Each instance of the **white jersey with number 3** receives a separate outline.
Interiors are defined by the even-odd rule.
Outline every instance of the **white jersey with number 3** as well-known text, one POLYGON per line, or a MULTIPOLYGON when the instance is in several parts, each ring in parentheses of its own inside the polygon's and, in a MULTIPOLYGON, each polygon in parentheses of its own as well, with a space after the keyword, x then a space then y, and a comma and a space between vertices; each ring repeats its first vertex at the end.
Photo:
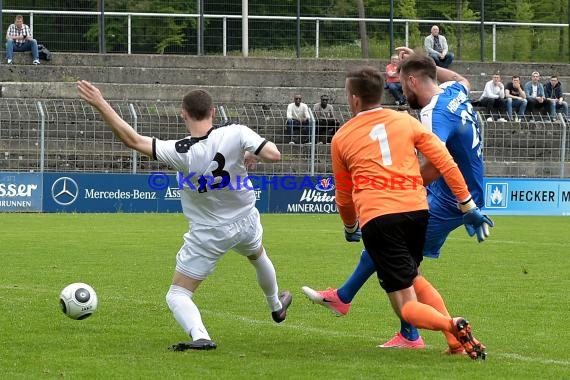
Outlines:
POLYGON ((255 205, 256 198, 244 164, 244 154, 246 150, 257 155, 267 141, 245 125, 235 124, 211 129, 206 136, 197 138, 187 137, 179 141, 171 140, 165 141, 157 139, 153 139, 153 157, 159 161, 168 165, 177 171, 183 213, 190 222, 197 224, 216 226, 230 223, 248 214, 255 205))

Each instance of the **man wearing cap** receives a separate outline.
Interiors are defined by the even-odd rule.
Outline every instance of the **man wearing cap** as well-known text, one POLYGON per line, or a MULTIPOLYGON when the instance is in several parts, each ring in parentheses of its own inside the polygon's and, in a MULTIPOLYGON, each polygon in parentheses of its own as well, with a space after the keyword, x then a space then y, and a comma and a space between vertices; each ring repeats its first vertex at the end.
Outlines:
POLYGON ((340 123, 335 119, 332 105, 328 104, 329 99, 328 95, 321 95, 319 103, 314 104, 313 109, 315 116, 319 143, 330 143, 335 132, 340 123))

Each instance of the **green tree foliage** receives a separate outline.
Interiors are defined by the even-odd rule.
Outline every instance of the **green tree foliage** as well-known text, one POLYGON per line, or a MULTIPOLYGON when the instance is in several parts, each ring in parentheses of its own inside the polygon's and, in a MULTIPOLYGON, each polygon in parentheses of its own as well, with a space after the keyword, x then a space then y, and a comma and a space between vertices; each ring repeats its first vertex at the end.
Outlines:
MULTIPOLYGON (((418 19, 416 4, 416 0, 400 0, 395 9, 395 17, 403 19, 418 19)), ((423 39, 421 35, 418 23, 409 23, 409 47, 418 47, 423 46, 423 39)))
MULTIPOLYGON (((456 0, 456 19, 463 21, 472 21, 480 19, 480 14, 470 8, 468 0, 456 0)), ((461 24, 457 24, 451 29, 455 31, 456 52, 455 53, 458 59, 462 59, 462 54, 463 42, 465 33, 469 33, 474 31, 474 28, 469 26, 465 26, 461 24)))
MULTIPOLYGON (((196 27, 196 19, 186 17, 176 18, 170 17, 160 18, 133 16, 132 21, 132 33, 137 36, 132 47, 133 52, 154 53, 176 52, 183 51, 188 41, 188 35, 193 33, 196 27)), ((106 11, 146 13, 185 14, 196 13, 196 1, 177 2, 173 5, 153 0, 136 1, 120 0, 105 0, 106 11)), ((106 20, 105 26, 107 51, 112 52, 116 51, 123 52, 127 50, 127 39, 128 19, 124 17, 111 17, 106 20)), ((99 26, 94 23, 85 35, 87 41, 93 42, 98 40, 99 26)))
MULTIPOLYGON (((533 43, 533 31, 531 27, 524 26, 515 28, 513 32, 513 41, 517 49, 513 49, 511 59, 514 61, 525 61, 530 58, 531 46, 533 43)), ((513 18, 521 22, 532 22, 534 14, 530 0, 517 0, 513 2, 515 6, 513 18)))
MULTIPOLYGON (((540 2, 528 0, 484 0, 459 0, 443 2, 438 0, 394 0, 395 19, 442 20, 439 26, 459 59, 479 59, 479 25, 462 25, 443 22, 463 20, 479 21, 483 4, 485 20, 489 21, 567 24, 569 15, 568 0, 552 0, 540 2)), ((497 25, 496 47, 492 45, 492 28, 488 24, 485 28, 485 55, 488 60, 493 50, 499 60, 529 60, 557 62, 568 58, 568 28, 530 25, 525 27, 497 25)), ((197 18, 163 18, 132 16, 132 51, 136 53, 176 53, 191 54, 196 52, 197 18)), ((96 11, 99 3, 104 1, 106 12, 168 13, 196 14, 199 0, 3 0, 3 10, 37 10, 96 11)), ((98 51, 99 28, 97 15, 43 15, 34 13, 34 35, 54 51, 98 51)), ((296 20, 249 20, 250 44, 250 49, 293 49, 296 42, 296 20)), ((359 50, 360 42, 358 23, 353 22, 320 20, 319 42, 322 49, 359 50)), ((301 16, 346 18, 359 17, 355 0, 301 0, 301 16)), ((127 52, 127 17, 105 16, 106 47, 108 52, 127 52)), ((278 16, 296 16, 297 0, 270 2, 266 0, 249 0, 249 15, 278 16)), ((370 21, 365 24, 372 57, 387 56, 390 35, 387 23, 370 21)), ((205 51, 220 54, 222 42, 222 19, 205 18, 205 51)), ((205 14, 241 15, 241 1, 203 0, 205 14)), ((409 46, 420 48, 433 23, 421 22, 408 24, 409 46)), ((365 13, 368 18, 389 18, 390 2, 386 0, 365 0, 365 13)), ((228 50, 241 50, 241 19, 227 19, 228 50)), ((301 26, 301 43, 303 49, 313 49, 315 45, 315 21, 302 21, 301 26)), ((396 22, 393 27, 396 46, 404 43, 405 27, 404 23, 396 22)), ((14 18, 14 14, 3 12, 3 34, 14 18)), ((24 14, 25 20, 29 22, 29 14, 24 14)))
MULTIPOLYGON (((535 40, 533 44, 535 55, 541 55, 545 58, 555 60, 566 53, 568 49, 568 32, 561 28, 533 28, 533 35, 535 40), (546 47, 554 45, 556 41, 556 49, 549 49, 546 47)), ((533 21, 544 23, 568 24, 568 0, 554 0, 540 3, 531 2, 531 6, 534 14, 533 21)))
MULTIPOLYGON (((91 11, 96 10, 97 0, 2 0, 3 9, 37 10, 56 10, 79 11, 91 11)), ((13 19, 12 15, 8 15, 8 18, 13 19)))

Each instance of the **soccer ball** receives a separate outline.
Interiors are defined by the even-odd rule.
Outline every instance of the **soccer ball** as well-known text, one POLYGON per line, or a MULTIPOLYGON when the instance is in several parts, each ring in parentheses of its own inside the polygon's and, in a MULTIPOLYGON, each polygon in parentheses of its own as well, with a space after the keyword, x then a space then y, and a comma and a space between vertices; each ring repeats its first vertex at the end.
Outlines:
POLYGON ((97 295, 94 289, 90 285, 83 283, 72 283, 63 289, 60 294, 60 305, 62 312, 72 319, 81 320, 89 317, 96 311, 98 302, 97 295))

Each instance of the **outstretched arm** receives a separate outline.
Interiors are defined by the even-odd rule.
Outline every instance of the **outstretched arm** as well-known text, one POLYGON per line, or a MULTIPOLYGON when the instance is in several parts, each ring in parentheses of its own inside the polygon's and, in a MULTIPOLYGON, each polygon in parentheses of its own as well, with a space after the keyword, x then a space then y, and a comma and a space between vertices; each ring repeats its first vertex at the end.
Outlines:
POLYGON ((444 68, 440 67, 436 67, 437 80, 441 83, 451 81, 456 81, 462 84, 469 90, 471 89, 469 81, 461 75, 451 70, 444 68))
MULTIPOLYGON (((438 82, 442 83, 449 81, 456 81, 463 84, 466 88, 470 90, 470 83, 466 78, 459 74, 451 70, 440 67, 436 67, 437 78, 438 82)), ((403 46, 401 47, 397 47, 396 49, 401 60, 405 59, 407 57, 412 54, 417 53, 413 49, 403 46)))
POLYGON ((101 115, 106 123, 116 136, 128 147, 136 150, 143 154, 152 157, 152 138, 138 134, 126 121, 121 118, 103 97, 99 89, 88 81, 81 80, 77 82, 77 87, 80 98, 84 100, 96 109, 101 115))

